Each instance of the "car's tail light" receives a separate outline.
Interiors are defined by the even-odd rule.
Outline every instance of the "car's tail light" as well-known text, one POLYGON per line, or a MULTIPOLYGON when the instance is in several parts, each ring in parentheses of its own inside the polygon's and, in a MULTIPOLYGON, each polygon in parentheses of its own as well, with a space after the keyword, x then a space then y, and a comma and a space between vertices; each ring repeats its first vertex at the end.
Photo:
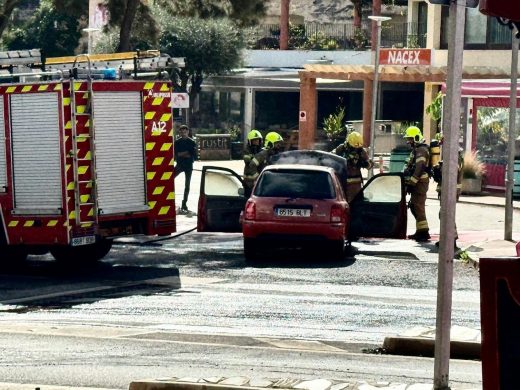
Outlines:
POLYGON ((256 217, 256 205, 253 201, 249 200, 248 200, 245 207, 245 219, 248 220, 254 220, 256 217))
POLYGON ((331 209, 331 211, 330 218, 331 222, 339 223, 344 222, 346 217, 344 208, 339 205, 333 205, 331 209))

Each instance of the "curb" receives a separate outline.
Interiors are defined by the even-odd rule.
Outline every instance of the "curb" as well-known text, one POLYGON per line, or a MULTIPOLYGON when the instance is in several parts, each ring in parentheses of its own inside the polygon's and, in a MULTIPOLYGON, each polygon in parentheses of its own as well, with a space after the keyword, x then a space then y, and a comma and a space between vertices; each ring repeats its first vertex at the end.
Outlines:
MULTIPOLYGON (((387 354, 396 355, 434 357, 435 343, 435 339, 420 337, 385 337, 383 344, 383 348, 387 354)), ((481 360, 481 343, 466 341, 452 340, 450 343, 450 357, 454 359, 473 360, 481 360)))

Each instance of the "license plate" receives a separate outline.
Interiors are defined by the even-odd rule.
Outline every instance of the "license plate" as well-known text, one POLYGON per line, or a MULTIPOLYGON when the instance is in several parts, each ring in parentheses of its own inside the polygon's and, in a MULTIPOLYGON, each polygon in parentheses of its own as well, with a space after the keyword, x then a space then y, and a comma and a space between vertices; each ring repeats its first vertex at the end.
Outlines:
POLYGON ((276 214, 277 216, 290 217, 310 217, 311 213, 311 209, 304 209, 284 208, 277 208, 276 210, 276 214))
POLYGON ((96 237, 94 236, 85 236, 81 237, 76 237, 72 238, 71 245, 73 246, 77 246, 93 244, 96 242, 96 237))

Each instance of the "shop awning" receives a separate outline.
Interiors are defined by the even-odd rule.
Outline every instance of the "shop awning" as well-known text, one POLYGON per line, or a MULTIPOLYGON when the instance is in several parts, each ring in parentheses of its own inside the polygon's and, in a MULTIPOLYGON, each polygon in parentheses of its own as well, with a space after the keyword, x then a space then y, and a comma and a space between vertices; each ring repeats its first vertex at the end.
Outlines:
MULTIPOLYGON (((447 78, 447 67, 417 66, 401 66, 383 65, 379 67, 379 80, 385 82, 445 82, 447 78)), ((309 64, 304 66, 304 70, 299 71, 300 79, 311 78, 346 80, 373 80, 374 74, 374 65, 341 65, 309 64)), ((465 79, 499 79, 510 78, 509 73, 500 68, 494 67, 464 67, 462 77, 465 79)))

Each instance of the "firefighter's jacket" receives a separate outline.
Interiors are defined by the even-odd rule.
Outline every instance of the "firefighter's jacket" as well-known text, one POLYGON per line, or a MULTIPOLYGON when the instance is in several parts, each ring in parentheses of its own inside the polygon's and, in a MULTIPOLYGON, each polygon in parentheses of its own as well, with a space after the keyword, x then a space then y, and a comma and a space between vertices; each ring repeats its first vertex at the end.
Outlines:
MULTIPOLYGON (((252 188, 263 167, 259 170, 260 162, 255 156, 261 152, 252 147, 248 147, 244 154, 243 160, 244 162, 244 169, 243 176, 246 186, 252 188)), ((260 160, 262 158, 259 156, 260 160)))
MULTIPOLYGON (((462 188, 462 181, 464 162, 464 152, 462 148, 459 148, 458 153, 457 189, 457 198, 460 196, 462 188)), ((434 180, 437 184, 436 190, 440 196, 441 192, 442 180, 442 167, 443 161, 441 160, 438 165, 434 166, 432 169, 432 175, 434 180)))
POLYGON ((406 181, 406 185, 414 187, 418 182, 429 182, 430 166, 429 168, 430 156, 429 146, 425 143, 418 143, 420 144, 415 144, 413 148, 404 171, 406 181))
POLYGON ((367 151, 363 147, 355 148, 351 146, 346 143, 344 143, 333 149, 332 153, 344 157, 347 161, 347 166, 346 170, 347 176, 347 184, 362 183, 362 179, 361 168, 371 169, 370 168, 372 164, 369 158, 367 151))

